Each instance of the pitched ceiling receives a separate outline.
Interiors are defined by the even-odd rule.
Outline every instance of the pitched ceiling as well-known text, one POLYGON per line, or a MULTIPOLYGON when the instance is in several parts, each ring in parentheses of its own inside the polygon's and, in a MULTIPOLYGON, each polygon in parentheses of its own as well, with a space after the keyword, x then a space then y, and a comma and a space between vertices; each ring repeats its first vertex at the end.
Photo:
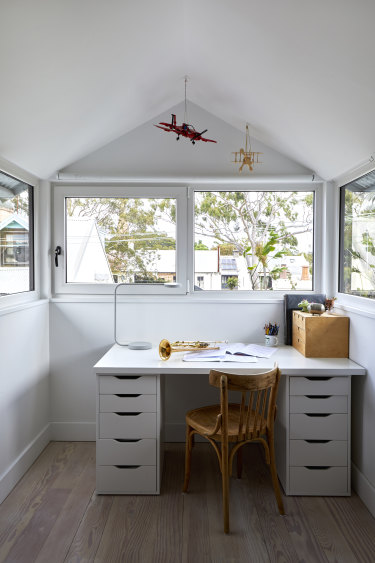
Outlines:
POLYGON ((296 0, 237 0, 233 2, 222 0, 79 0, 0 0, 0 155, 43 179, 146 122, 184 100, 184 75, 189 75, 188 96, 191 101, 242 131, 246 121, 250 123, 254 137, 326 179, 334 178, 370 158, 375 149, 375 113, 373 109, 375 75, 373 71, 375 4, 372 0, 318 0, 311 2, 296 0))

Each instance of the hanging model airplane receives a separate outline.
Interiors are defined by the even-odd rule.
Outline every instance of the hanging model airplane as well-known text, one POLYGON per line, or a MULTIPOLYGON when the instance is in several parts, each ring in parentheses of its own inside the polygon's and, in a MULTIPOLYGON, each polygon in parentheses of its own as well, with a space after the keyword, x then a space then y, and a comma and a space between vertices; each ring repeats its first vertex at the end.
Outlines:
POLYGON ((177 125, 176 120, 176 114, 172 114, 172 119, 171 123, 161 122, 155 126, 165 131, 170 132, 174 132, 177 136, 176 140, 179 140, 180 136, 188 138, 192 143, 194 145, 196 141, 200 140, 206 142, 210 142, 215 143, 218 141, 208 139, 201 136, 208 130, 206 129, 201 132, 197 132, 193 126, 186 123, 182 123, 182 125, 177 125))

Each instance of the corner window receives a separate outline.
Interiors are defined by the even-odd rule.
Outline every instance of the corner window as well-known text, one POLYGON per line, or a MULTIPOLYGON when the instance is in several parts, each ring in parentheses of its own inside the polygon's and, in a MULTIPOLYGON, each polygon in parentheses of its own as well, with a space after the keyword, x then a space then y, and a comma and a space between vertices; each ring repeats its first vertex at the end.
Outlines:
POLYGON ((200 290, 251 291, 263 290, 298 291, 313 291, 314 191, 195 191, 194 227, 195 239, 194 244, 195 284, 200 290))
POLYGON ((339 291, 343 293, 364 297, 375 300, 375 170, 341 188, 340 217, 340 268, 339 291))
POLYGON ((29 185, 0 171, 0 296, 17 294, 34 290, 33 243, 33 188, 29 185))

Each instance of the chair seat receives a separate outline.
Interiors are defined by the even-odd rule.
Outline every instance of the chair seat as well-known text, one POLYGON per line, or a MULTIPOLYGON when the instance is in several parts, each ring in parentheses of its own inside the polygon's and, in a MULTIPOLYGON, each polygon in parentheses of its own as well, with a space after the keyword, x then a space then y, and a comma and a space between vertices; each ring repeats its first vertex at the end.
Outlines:
MULTIPOLYGON (((215 427, 217 418, 220 413, 220 405, 211 405, 189 411, 186 415, 186 423, 200 434, 211 434, 215 427)), ((240 411, 240 404, 228 404, 228 441, 233 442, 237 442, 239 433, 240 411)), ((261 435, 266 433, 267 420, 259 418, 256 426, 257 434, 261 435)), ((219 428, 218 433, 211 437, 217 440, 221 440, 221 431, 219 428)), ((251 411, 250 418, 251 418, 250 427, 253 427, 254 416, 251 411)), ((245 438, 248 439, 252 439, 257 437, 254 435, 250 435, 245 438)), ((244 439, 243 435, 240 439, 244 439)), ((244 426, 245 421, 243 421, 244 426)))

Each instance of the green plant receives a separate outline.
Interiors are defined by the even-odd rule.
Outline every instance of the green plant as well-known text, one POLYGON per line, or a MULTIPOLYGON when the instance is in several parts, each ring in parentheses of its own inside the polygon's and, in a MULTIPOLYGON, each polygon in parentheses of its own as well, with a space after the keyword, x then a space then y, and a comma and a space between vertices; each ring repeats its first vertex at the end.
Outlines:
POLYGON ((226 282, 226 286, 231 290, 238 288, 238 278, 236 277, 229 277, 226 282))

